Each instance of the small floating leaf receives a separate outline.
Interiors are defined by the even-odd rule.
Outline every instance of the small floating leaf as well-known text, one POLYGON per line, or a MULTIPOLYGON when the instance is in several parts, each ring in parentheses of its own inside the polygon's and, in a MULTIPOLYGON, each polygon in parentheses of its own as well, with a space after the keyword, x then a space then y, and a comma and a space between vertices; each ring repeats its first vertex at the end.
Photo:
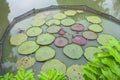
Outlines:
POLYGON ((76 36, 72 38, 72 42, 76 43, 80 45, 84 45, 88 42, 87 41, 83 36, 76 36))
POLYGON ((35 57, 37 61, 45 61, 50 59, 54 57, 55 55, 55 50, 52 48, 48 46, 43 46, 45 47, 40 47, 35 53, 35 57))
POLYGON ((42 34, 37 37, 37 41, 36 42, 41 45, 46 45, 50 44, 55 40, 55 36, 51 34, 47 33, 44 33, 42 34))
POLYGON ((98 37, 96 33, 91 31, 84 31, 82 34, 84 35, 82 36, 89 40, 94 40, 98 38, 96 37, 98 37))
POLYGON ((98 52, 98 55, 100 51, 101 52, 103 51, 96 47, 88 47, 86 48, 85 49, 84 56, 85 56, 87 60, 92 61, 92 60, 94 56, 94 54, 98 52))
POLYGON ((19 60, 16 62, 16 65, 17 69, 26 68, 28 68, 32 66, 33 64, 34 66, 35 60, 35 59, 31 57, 25 56, 23 57, 19 60))
POLYGON ((109 42, 107 41, 111 39, 116 40, 114 36, 107 34, 100 34, 97 39, 97 40, 100 44, 104 45, 105 42, 109 42))
POLYGON ((46 22, 46 23, 48 26, 55 25, 60 25, 60 20, 56 19, 51 19, 46 22))
POLYGON ((100 32, 104 29, 103 28, 101 25, 97 24, 92 24, 90 25, 89 25, 88 29, 95 32, 100 32))
POLYGON ((42 26, 45 22, 45 20, 43 19, 33 19, 31 25, 34 26, 42 26))
POLYGON ((56 33, 62 28, 59 26, 55 25, 51 25, 51 26, 47 28, 47 32, 50 33, 56 33))
POLYGON ((83 13, 85 11, 83 10, 76 10, 78 14, 79 13, 83 13))
POLYGON ((46 62, 42 65, 41 70, 42 71, 46 72, 46 70, 51 69, 59 70, 60 71, 65 73, 66 71, 66 65, 64 63, 57 59, 54 59, 50 60, 46 62))
POLYGON ((76 44, 73 43, 71 44, 66 45, 63 49, 64 54, 69 57, 73 59, 78 59, 82 56, 83 52, 83 51, 82 47, 76 44))
POLYGON ((70 27, 72 31, 73 30, 74 31, 78 31, 79 32, 84 30, 84 26, 82 24, 76 23, 74 24, 70 27))
POLYGON ((25 42, 21 44, 18 48, 18 53, 21 54, 31 54, 36 51, 39 47, 39 45, 37 45, 35 41, 25 41, 25 42))
POLYGON ((63 14, 66 14, 68 16, 74 16, 77 12, 74 10, 68 10, 63 12, 65 13, 63 14))
POLYGON ((11 36, 10 41, 11 45, 19 45, 23 42, 27 40, 27 36, 24 34, 18 33, 20 34, 18 34, 11 36))
POLYGON ((60 37, 62 36, 58 37, 57 37, 54 42, 55 46, 60 47, 64 47, 67 43, 68 45, 68 39, 64 37, 60 37))
POLYGON ((70 66, 67 70, 66 75, 68 76, 69 80, 85 80, 82 73, 82 69, 80 65, 74 65, 70 66))
POLYGON ((96 16, 88 16, 87 19, 89 22, 94 23, 101 23, 102 21, 100 17, 96 16))
POLYGON ((64 29, 60 29, 58 32, 59 35, 65 35, 63 34, 67 33, 64 29))
POLYGON ((63 19, 61 22, 62 25, 66 26, 70 26, 74 24, 75 22, 76 21, 70 18, 66 18, 67 19, 63 19))
POLYGON ((32 27, 28 28, 28 30, 26 32, 27 35, 33 37, 31 36, 36 36, 42 33, 42 29, 38 27, 32 27))
POLYGON ((58 13, 54 15, 53 18, 58 19, 63 19, 67 17, 65 14, 61 13, 58 13))

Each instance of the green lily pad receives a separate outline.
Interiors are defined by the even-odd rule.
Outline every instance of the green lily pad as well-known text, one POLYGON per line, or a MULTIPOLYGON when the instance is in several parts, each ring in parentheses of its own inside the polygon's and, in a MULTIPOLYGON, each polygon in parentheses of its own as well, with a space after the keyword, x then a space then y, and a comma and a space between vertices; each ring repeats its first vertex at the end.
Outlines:
POLYGON ((27 40, 27 36, 24 34, 18 33, 20 34, 18 34, 11 36, 10 40, 10 44, 13 45, 19 45, 23 42, 27 40))
POLYGON ((86 30, 88 31, 85 31, 82 33, 83 37, 84 37, 89 40, 93 40, 97 39, 98 36, 97 33, 96 33, 92 31, 86 30))
POLYGON ((62 25, 66 26, 70 26, 74 24, 75 22, 76 21, 70 18, 66 18, 67 19, 63 19, 61 22, 62 25))
POLYGON ((79 65, 74 65, 70 66, 67 70, 66 75, 68 76, 69 80, 85 80, 82 73, 82 67, 79 65))
POLYGON ((42 29, 38 27, 32 27, 28 28, 28 30, 26 32, 27 35, 33 37, 31 36, 36 36, 42 33, 42 29))
POLYGON ((42 65, 41 70, 42 71, 46 72, 46 70, 51 69, 59 70, 60 71, 65 73, 66 71, 66 65, 64 63, 57 59, 54 59, 50 60, 46 62, 42 65))
POLYGON ((36 42, 41 45, 46 45, 50 44, 55 40, 55 36, 51 34, 47 33, 44 33, 42 34, 37 37, 37 41, 36 42))
POLYGON ((83 52, 83 51, 82 47, 76 44, 73 43, 71 44, 66 45, 63 49, 64 54, 70 58, 74 59, 78 59, 82 56, 83 52))
POLYGON ((35 57, 37 61, 45 61, 50 59, 54 57, 55 55, 55 50, 52 48, 48 46, 43 46, 45 47, 40 47, 35 53, 35 57))
POLYGON ((45 23, 45 19, 33 19, 31 25, 34 26, 41 26, 45 23))
POLYGON ((62 27, 55 25, 53 25, 47 28, 47 30, 48 33, 58 33, 58 32, 61 28, 62 27))
POLYGON ((87 60, 92 61, 93 58, 95 53, 100 52, 101 52, 103 51, 96 47, 88 47, 86 48, 85 49, 84 56, 85 56, 87 60))
POLYGON ((56 19, 51 19, 46 22, 46 23, 48 26, 55 25, 60 25, 60 20, 56 19))
POLYGON ((16 62, 16 65, 17 69, 26 68, 24 69, 31 67, 33 64, 34 66, 35 60, 36 59, 31 57, 25 56, 23 57, 16 62))
POLYGON ((61 19, 60 20, 65 18, 68 17, 64 14, 62 13, 58 13, 54 15, 53 18, 57 19, 61 19))
POLYGON ((45 19, 46 15, 42 13, 39 13, 35 15, 33 19, 45 19))
POLYGON ((84 13, 84 10, 76 10, 78 14, 79 13, 84 13))
POLYGON ((88 16, 87 19, 89 22, 94 23, 101 23, 102 21, 100 17, 96 16, 88 16))
POLYGON ((103 27, 101 25, 97 24, 92 24, 90 25, 89 25, 88 29, 95 32, 99 32, 103 31, 103 27))
POLYGON ((19 44, 18 50, 18 53, 21 54, 31 54, 36 51, 39 47, 39 45, 37 45, 35 41, 27 41, 23 42, 20 46, 19 44))
POLYGON ((63 12, 65 13, 63 14, 66 14, 68 16, 74 16, 77 12, 74 10, 68 10, 63 12))
POLYGON ((116 40, 114 36, 107 34, 100 34, 97 39, 98 43, 102 44, 102 45, 106 42, 111 39, 115 39, 116 40))

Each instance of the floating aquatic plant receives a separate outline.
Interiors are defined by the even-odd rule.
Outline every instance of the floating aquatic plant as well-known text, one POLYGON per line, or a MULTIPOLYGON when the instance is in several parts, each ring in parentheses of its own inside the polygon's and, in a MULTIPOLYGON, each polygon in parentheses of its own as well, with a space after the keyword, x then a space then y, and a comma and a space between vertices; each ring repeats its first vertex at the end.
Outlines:
POLYGON ((53 47, 47 46, 42 46, 44 47, 40 47, 35 53, 35 59, 38 61, 45 61, 50 59, 54 57, 55 55, 55 51, 56 53, 55 49, 51 48, 53 47))
POLYGON ((27 38, 27 35, 20 33, 12 36, 11 36, 10 40, 10 44, 13 45, 19 45, 23 42, 27 40, 28 36, 27 38))
POLYGON ((82 47, 76 44, 72 43, 67 45, 63 48, 63 50, 64 54, 70 58, 74 59, 78 59, 82 56, 83 52, 83 51, 82 47))
POLYGON ((60 36, 61 37, 57 37, 54 42, 55 46, 60 47, 64 47, 67 43, 68 45, 68 39, 64 37, 60 36))
POLYGON ((53 69, 49 69, 47 70, 45 71, 47 72, 40 71, 40 74, 38 76, 39 79, 42 80, 67 80, 66 75, 65 77, 65 73, 61 72, 58 70, 53 69))
POLYGON ((88 31, 85 31, 82 33, 83 37, 84 37, 89 40, 93 40, 97 39, 98 36, 97 33, 87 30, 88 31))
POLYGON ((19 44, 18 50, 18 53, 21 54, 31 54, 36 51, 39 47, 39 45, 34 41, 27 41, 23 42, 20 46, 19 44))

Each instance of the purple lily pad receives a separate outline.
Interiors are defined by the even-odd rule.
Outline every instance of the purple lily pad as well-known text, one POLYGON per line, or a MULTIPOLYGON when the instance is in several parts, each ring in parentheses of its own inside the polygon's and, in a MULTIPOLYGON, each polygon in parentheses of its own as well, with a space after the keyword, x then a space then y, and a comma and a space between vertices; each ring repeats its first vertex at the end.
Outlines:
POLYGON ((80 45, 84 45, 88 42, 87 41, 83 36, 76 35, 78 36, 76 36, 72 38, 72 42, 76 43, 80 45))
POLYGON ((68 39, 64 37, 60 36, 61 37, 57 37, 54 42, 55 46, 60 47, 64 47, 67 43, 68 45, 68 39))
POLYGON ((71 28, 71 30, 79 32, 84 30, 84 26, 82 24, 77 23, 73 24, 70 28, 71 28))
POLYGON ((63 34, 67 33, 64 29, 60 29, 58 32, 59 35, 65 35, 63 34))

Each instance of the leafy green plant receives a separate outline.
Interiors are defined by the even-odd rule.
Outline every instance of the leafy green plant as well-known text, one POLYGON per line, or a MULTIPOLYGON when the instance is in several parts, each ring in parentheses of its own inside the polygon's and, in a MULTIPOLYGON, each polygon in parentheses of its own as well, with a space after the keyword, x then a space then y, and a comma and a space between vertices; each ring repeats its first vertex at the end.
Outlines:
POLYGON ((26 71, 25 69, 21 69, 19 70, 18 70, 16 74, 10 73, 6 73, 5 75, 1 76, 0 75, 0 80, 35 80, 34 75, 34 73, 32 69, 26 71))
POLYGON ((63 73, 57 70, 53 69, 49 69, 45 72, 41 71, 39 75, 38 76, 39 79, 42 80, 66 80, 65 73, 63 73))
MULTIPOLYGON (((37 80, 34 76, 34 73, 32 69, 27 70, 23 69, 19 69, 21 70, 18 70, 16 74, 10 73, 6 73, 5 75, 1 76, 0 75, 0 80, 37 80)), ((65 73, 63 73, 57 70, 53 69, 49 69, 45 72, 41 71, 40 72, 38 75, 38 80, 62 80, 66 80, 65 73)))
POLYGON ((103 52, 99 52, 95 53, 95 54, 91 62, 89 62, 82 67, 84 76, 85 76, 86 80, 90 79, 91 80, 120 80, 120 64, 119 66, 120 60, 120 42, 115 39, 111 39, 109 40, 103 44, 104 45, 98 47, 98 48, 103 50, 103 52))

